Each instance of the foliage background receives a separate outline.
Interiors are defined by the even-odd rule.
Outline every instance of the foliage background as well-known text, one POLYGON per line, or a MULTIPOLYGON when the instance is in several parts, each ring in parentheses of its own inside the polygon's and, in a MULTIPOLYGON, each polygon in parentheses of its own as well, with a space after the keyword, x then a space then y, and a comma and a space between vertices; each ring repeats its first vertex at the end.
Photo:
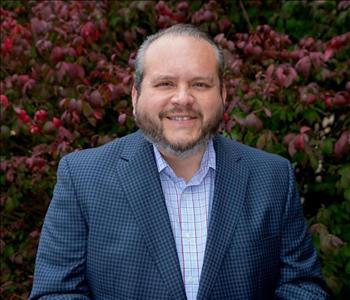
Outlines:
POLYGON ((91 1, 5 1, 0 4, 1 53, 0 84, 1 126, 1 229, 0 233, 1 261, 1 298, 6 299, 27 299, 31 286, 36 248, 44 215, 48 206, 55 181, 57 162, 65 154, 79 149, 98 146, 135 130, 130 99, 135 53, 137 47, 148 34, 179 22, 194 24, 209 32, 224 50, 227 63, 226 80, 229 98, 222 126, 224 134, 250 145, 285 156, 293 162, 303 205, 320 258, 325 279, 335 299, 350 299, 350 162, 349 158, 350 130, 350 83, 349 79, 350 1, 91 1))

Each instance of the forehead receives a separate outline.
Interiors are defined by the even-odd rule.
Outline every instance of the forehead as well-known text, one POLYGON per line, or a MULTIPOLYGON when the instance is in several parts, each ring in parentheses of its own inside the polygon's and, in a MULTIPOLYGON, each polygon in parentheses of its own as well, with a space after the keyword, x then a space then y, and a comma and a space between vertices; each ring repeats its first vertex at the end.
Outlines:
POLYGON ((145 52, 144 61, 144 76, 153 74, 162 75, 163 73, 175 75, 180 74, 178 75, 184 74, 198 76, 211 76, 215 73, 216 75, 218 69, 216 52, 213 46, 203 39, 187 36, 166 35, 160 38, 152 43, 145 52))

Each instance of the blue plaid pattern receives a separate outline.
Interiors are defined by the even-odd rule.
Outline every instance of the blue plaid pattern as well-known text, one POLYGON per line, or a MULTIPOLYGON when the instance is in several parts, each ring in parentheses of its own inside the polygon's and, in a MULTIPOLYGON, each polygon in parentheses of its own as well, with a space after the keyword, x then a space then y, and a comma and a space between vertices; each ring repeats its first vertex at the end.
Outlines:
MULTIPOLYGON (((138 132, 97 148, 79 151, 65 156, 60 162, 55 190, 43 226, 37 255, 32 292, 29 299, 94 299, 98 300, 127 299, 187 299, 169 216, 166 206, 152 145, 138 132)), ((218 135, 213 140, 216 157, 215 186, 204 259, 197 296, 198 300, 211 299, 329 299, 324 289, 316 254, 305 223, 291 165, 287 160, 246 146, 218 135)))
POLYGON ((211 140, 204 154, 199 168, 190 181, 186 183, 184 179, 177 176, 161 155, 157 148, 153 146, 160 179, 171 223, 184 284, 188 300, 195 300, 198 292, 200 277, 204 256, 210 212, 214 189, 215 167, 216 163, 215 150, 211 140))

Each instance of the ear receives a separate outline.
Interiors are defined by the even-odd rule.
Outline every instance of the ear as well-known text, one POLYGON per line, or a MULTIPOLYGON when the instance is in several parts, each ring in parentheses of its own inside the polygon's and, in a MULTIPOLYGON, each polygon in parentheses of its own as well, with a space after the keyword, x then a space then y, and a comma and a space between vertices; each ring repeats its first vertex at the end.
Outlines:
POLYGON ((224 105, 226 104, 227 94, 226 86, 227 85, 223 84, 221 92, 222 100, 224 105))
POLYGON ((132 98, 133 112, 135 112, 136 105, 138 96, 138 93, 134 85, 132 87, 131 96, 132 98))

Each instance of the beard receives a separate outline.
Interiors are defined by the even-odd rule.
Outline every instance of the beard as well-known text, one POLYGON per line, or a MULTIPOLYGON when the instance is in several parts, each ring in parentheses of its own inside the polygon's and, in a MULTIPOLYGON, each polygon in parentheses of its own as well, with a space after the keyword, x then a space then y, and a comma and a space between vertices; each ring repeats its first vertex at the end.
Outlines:
POLYGON ((164 111, 160 112, 158 116, 157 115, 158 120, 148 112, 144 110, 143 111, 139 111, 136 104, 134 115, 136 125, 140 128, 146 139, 156 146, 159 150, 160 148, 170 155, 181 158, 185 158, 191 156, 200 150, 205 148, 210 140, 215 135, 219 128, 221 123, 224 110, 224 106, 223 104, 218 107, 213 115, 203 124, 203 114, 199 111, 194 111, 196 110, 177 107, 164 111), (200 133, 198 137, 186 142, 182 141, 171 142, 165 135, 163 126, 161 122, 168 114, 175 114, 177 113, 187 113, 196 116, 201 122, 200 133))

